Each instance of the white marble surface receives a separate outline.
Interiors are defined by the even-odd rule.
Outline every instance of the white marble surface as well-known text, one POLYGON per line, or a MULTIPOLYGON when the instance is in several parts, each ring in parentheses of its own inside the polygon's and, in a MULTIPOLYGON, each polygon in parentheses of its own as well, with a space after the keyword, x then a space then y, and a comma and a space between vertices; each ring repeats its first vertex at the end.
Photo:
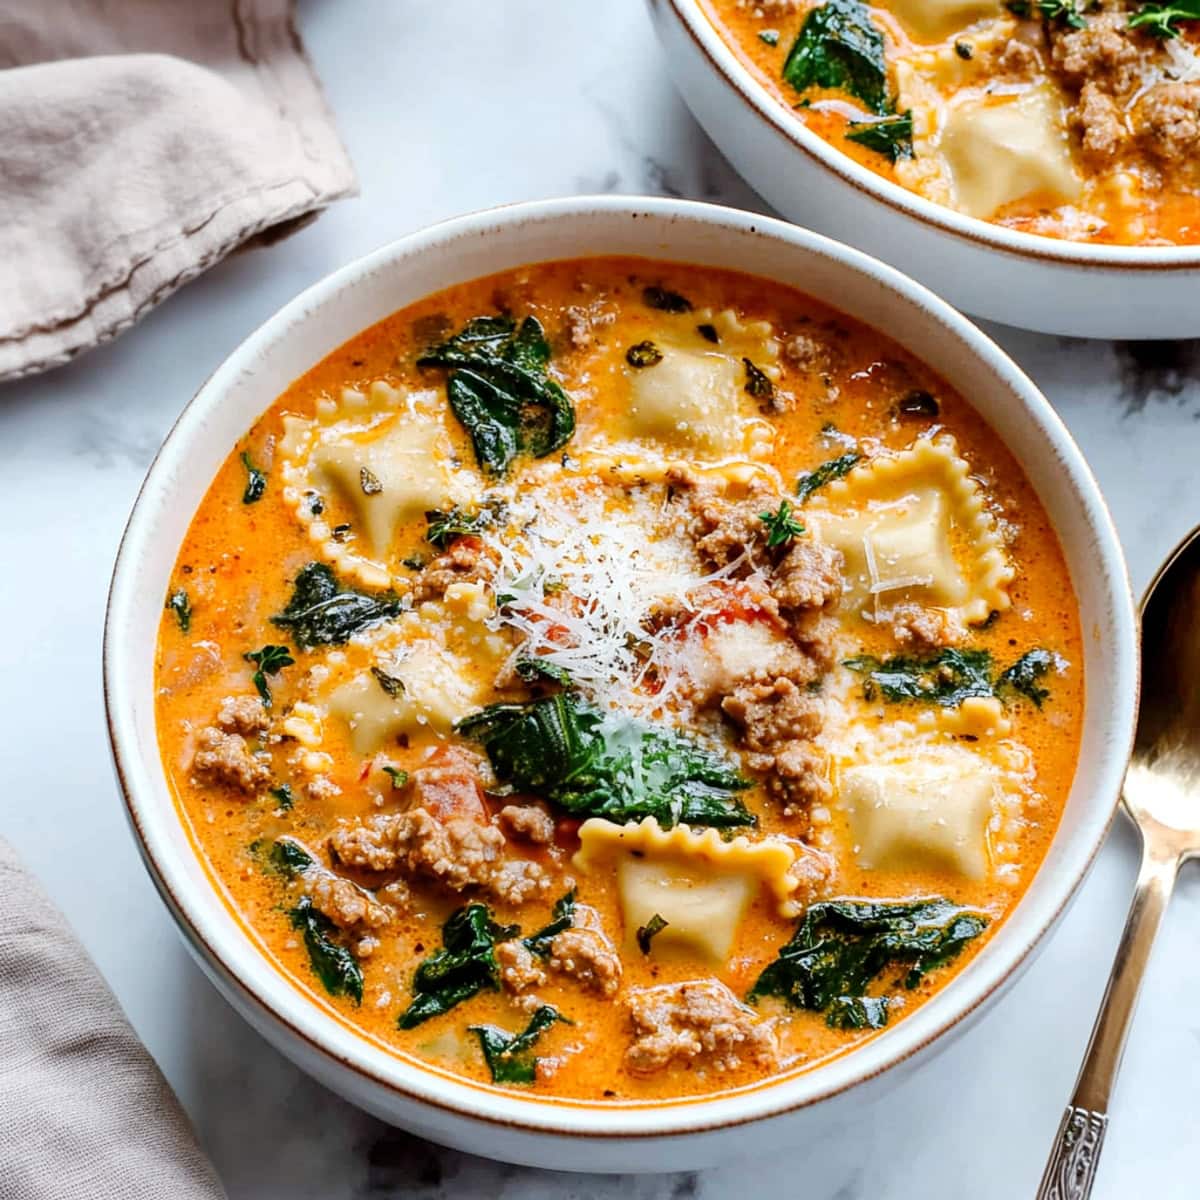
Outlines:
MULTIPOLYGON (((1010 1200, 1031 1195, 1079 1060, 1119 930, 1136 864, 1135 838, 1119 824, 1076 904, 1040 958, 1002 1005, 909 1084, 820 1147, 782 1149, 779 1159, 681 1177, 574 1177, 501 1166, 425 1145, 354 1110, 302 1076, 242 1025, 189 961, 139 862, 118 801, 103 731, 99 659, 104 596, 119 534, 155 447, 188 397, 240 338, 304 286, 375 245, 449 214, 519 199, 586 191, 657 192, 762 207, 713 150, 671 90, 639 0, 388 2, 302 0, 301 25, 362 178, 362 198, 340 204, 290 241, 234 258, 171 299, 129 335, 60 372, 0 389, 0 629, 1 826, 64 908, 186 1105, 234 1200, 358 1200, 369 1196, 722 1198, 782 1193, 814 1200, 1010 1200)), ((1074 343, 998 329, 997 335, 1042 386, 1079 439, 1111 502, 1138 589, 1176 538, 1200 518, 1195 450, 1200 436, 1200 346, 1074 343)), ((1126 1058, 1097 1198, 1193 1196, 1200 1051, 1200 881, 1185 871, 1156 956, 1126 1058)))

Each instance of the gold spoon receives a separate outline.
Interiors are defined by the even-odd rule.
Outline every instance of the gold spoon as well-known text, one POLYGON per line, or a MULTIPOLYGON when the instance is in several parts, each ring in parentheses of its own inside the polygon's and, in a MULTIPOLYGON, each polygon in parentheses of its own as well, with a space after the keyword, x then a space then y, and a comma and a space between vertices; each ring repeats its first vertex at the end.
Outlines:
POLYGON ((1134 748, 1121 799, 1126 812, 1141 833, 1142 859, 1133 900, 1073 1096, 1063 1117, 1036 1200, 1086 1200, 1091 1192, 1108 1119, 1109 1103, 1146 966, 1182 861, 1200 854, 1200 620, 1200 526, 1174 549, 1148 588, 1141 606, 1141 650, 1144 679, 1134 748))

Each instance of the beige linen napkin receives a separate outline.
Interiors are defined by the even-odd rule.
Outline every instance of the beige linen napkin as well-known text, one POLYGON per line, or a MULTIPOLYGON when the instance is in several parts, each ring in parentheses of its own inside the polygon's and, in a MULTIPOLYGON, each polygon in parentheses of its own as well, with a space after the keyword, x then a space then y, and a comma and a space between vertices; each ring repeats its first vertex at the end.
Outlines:
POLYGON ((46 370, 122 332, 170 293, 251 237, 287 227, 357 188, 354 174, 293 24, 292 0, 0 0, 0 97, 0 379, 46 370))
POLYGON ((223 1200, 225 1195, 169 1086, 127 1022, 111 992, 57 910, 17 860, 11 847, 0 837, 0 1200, 223 1200))

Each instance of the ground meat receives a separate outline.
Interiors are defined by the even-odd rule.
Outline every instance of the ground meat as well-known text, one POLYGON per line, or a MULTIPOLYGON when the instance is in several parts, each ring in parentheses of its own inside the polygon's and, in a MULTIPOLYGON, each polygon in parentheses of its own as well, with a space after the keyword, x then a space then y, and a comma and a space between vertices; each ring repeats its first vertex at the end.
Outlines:
POLYGON ((830 352, 827 343, 810 335, 801 333, 791 337, 784 343, 782 353, 786 362, 793 366, 810 371, 823 371, 828 369, 830 362, 830 352))
POLYGON ((787 874, 797 880, 798 887, 791 898, 805 908, 822 895, 828 893, 836 868, 835 860, 828 854, 804 843, 794 843, 798 853, 787 874))
POLYGON ((547 977, 538 960, 523 942, 518 939, 507 941, 496 946, 495 955, 500 968, 500 976, 503 986, 509 991, 515 994, 544 985, 547 977))
POLYGON ((509 836, 525 840, 536 845, 546 845, 553 841, 556 830, 556 822, 545 809, 535 803, 521 805, 506 805, 497 815, 498 822, 509 836))
POLYGON ((413 595, 417 602, 442 599, 451 584, 477 581, 486 575, 489 563, 479 539, 471 536, 459 536, 450 544, 446 551, 433 559, 420 573, 415 581, 413 595))
POLYGON ((243 735, 226 732, 215 726, 209 726, 199 732, 191 769, 200 780, 232 785, 247 793, 259 792, 270 783, 272 776, 269 758, 264 752, 252 752, 243 735))
POLYGON ((315 907, 339 927, 346 930, 361 926, 371 929, 381 928, 389 922, 392 915, 367 892, 350 881, 330 871, 310 869, 305 876, 305 885, 315 907))
POLYGON ((441 822, 458 817, 486 824, 488 817, 480 776, 483 760, 461 747, 447 746, 439 750, 426 765, 414 771, 411 777, 411 807, 425 809, 441 822))
POLYGON ((1080 134, 1083 147, 1089 157, 1100 162, 1106 162, 1114 157, 1128 138, 1128 130, 1121 107, 1114 99, 1097 84, 1089 82, 1081 90, 1079 103, 1074 114, 1074 123, 1080 134))
POLYGON ((811 743, 823 723, 819 701, 791 679, 781 678, 768 682, 749 684, 739 688, 722 702, 722 710, 741 730, 743 743, 749 752, 746 761, 750 768, 764 773, 767 792, 783 803, 785 815, 798 816, 814 803, 828 800, 830 793, 825 758, 811 743))
POLYGON ((550 944, 549 967, 573 978, 587 988, 607 998, 614 996, 620 985, 622 970, 620 958, 605 935, 596 929, 573 927, 555 936, 550 944))
POLYGON ((340 794, 342 789, 331 779, 324 775, 317 775, 307 782, 305 786, 305 793, 309 799, 319 802, 340 794))
POLYGON ((376 815, 338 829, 329 837, 330 846, 337 858, 345 864, 379 872, 396 871, 433 879, 456 891, 477 887, 511 903, 519 903, 548 891, 552 881, 543 867, 533 861, 508 858, 504 853, 508 842, 496 826, 457 816, 442 822, 427 810, 419 807, 401 813, 376 815))
POLYGON ((626 1001, 635 1038, 625 1053, 625 1068, 638 1075, 659 1071, 674 1062, 699 1062, 719 1070, 735 1068, 745 1060, 764 1067, 778 1063, 778 1048, 773 1027, 739 1002, 726 986, 718 982, 701 980, 635 990, 626 1001))
POLYGON ((712 567, 724 567, 748 551, 753 553, 765 547, 767 531, 760 514, 778 507, 778 498, 768 491, 757 493, 747 500, 729 501, 711 489, 700 487, 691 493, 692 514, 689 530, 697 552, 705 563, 712 567))
POLYGON ((1101 85, 1104 91, 1117 97, 1131 92, 1140 85, 1142 59, 1149 56, 1149 43, 1143 36, 1126 28, 1126 16, 1120 11, 1109 11, 1088 19, 1086 26, 1078 29, 1066 28, 1052 31, 1052 60, 1064 83, 1070 87, 1081 88, 1089 81, 1101 85))
POLYGON ((1140 103, 1138 113, 1141 135, 1149 151, 1165 164, 1195 166, 1195 156, 1200 153, 1200 82, 1180 83, 1165 83, 1150 89, 1140 103))
POLYGON ((915 604, 902 604, 893 609, 888 619, 893 636, 900 645, 922 651, 929 651, 959 644, 967 634, 960 619, 953 613, 943 609, 925 608, 915 604))
POLYGON ((615 311, 601 309, 597 307, 571 306, 566 309, 566 331, 568 340, 572 348, 578 350, 587 349, 594 343, 596 330, 610 327, 615 321, 616 315, 615 311))
POLYGON ((819 542, 807 539, 796 539, 776 567, 771 585, 771 593, 781 608, 789 610, 826 609, 837 603, 841 596, 843 586, 842 571, 844 560, 841 551, 819 542))
POLYGON ((1007 74, 1023 78, 1027 78, 1039 70, 1041 63, 1041 58, 1037 49, 1028 42, 1019 37, 1015 37, 1008 40, 1000 51, 996 59, 998 67, 1007 74))
POLYGON ((269 719, 266 709, 259 697, 248 695, 231 695, 223 699, 217 713, 216 724, 225 732, 234 732, 244 735, 254 735, 265 731, 269 725, 269 719))
POLYGON ((722 711, 741 729, 743 744, 750 750, 756 752, 770 752, 781 742, 815 737, 821 726, 821 713, 818 701, 790 679, 780 678, 769 682, 753 683, 740 687, 722 701, 722 711))

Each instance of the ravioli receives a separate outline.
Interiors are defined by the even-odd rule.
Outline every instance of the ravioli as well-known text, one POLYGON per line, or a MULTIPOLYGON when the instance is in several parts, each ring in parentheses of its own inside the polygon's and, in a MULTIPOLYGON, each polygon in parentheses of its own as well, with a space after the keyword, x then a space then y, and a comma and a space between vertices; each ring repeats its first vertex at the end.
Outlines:
POLYGON ((940 40, 982 18, 1002 15, 1006 11, 998 0, 889 0, 888 7, 912 33, 922 40, 931 41, 940 40))

